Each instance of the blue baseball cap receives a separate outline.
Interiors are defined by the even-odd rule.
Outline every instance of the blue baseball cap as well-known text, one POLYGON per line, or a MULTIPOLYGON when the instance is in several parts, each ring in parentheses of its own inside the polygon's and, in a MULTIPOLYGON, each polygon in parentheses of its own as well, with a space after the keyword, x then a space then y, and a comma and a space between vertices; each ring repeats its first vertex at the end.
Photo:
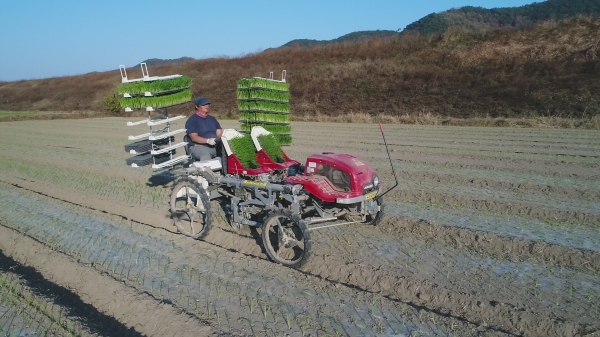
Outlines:
POLYGON ((203 106, 209 104, 211 104, 210 103, 207 98, 203 97, 199 97, 194 100, 195 107, 196 106, 203 106))

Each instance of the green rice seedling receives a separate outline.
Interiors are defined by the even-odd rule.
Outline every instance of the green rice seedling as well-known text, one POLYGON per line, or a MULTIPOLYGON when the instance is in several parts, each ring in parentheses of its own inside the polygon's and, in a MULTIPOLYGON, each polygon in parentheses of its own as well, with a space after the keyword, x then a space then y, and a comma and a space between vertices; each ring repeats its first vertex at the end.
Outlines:
POLYGON ((142 252, 143 250, 144 252, 145 248, 143 248, 139 250, 135 260, 135 264, 138 264, 139 259, 142 252))
POLYGON ((284 82, 274 81, 269 79, 254 77, 256 78, 245 78, 238 80, 237 85, 237 89, 259 88, 275 90, 284 91, 289 91, 289 84, 284 82))
POLYGON ((284 114, 278 113, 257 113, 256 116, 256 120, 260 121, 264 123, 288 123, 289 121, 289 114, 285 113, 284 114))
POLYGON ((256 160, 256 149, 250 135, 247 134, 241 137, 231 139, 229 142, 232 152, 236 155, 242 164, 243 165, 248 168, 253 168, 258 167, 256 160))
POLYGON ((216 315, 218 325, 220 326, 220 322, 221 320, 220 315, 217 308, 216 307, 215 305, 215 317, 216 315))
POLYGON ((255 323, 251 320, 245 317, 241 317, 238 319, 243 320, 245 320, 250 326, 251 332, 252 330, 252 335, 255 336, 257 335, 254 333, 254 329, 253 329, 255 325, 255 323))
POLYGON ((139 94, 144 94, 145 92, 158 93, 169 91, 178 90, 188 88, 191 86, 192 80, 189 76, 182 76, 180 77, 170 79, 153 81, 143 81, 127 83, 121 85, 117 87, 117 92, 121 95, 127 93, 132 95, 139 94))
POLYGON ((290 99, 290 93, 286 91, 279 91, 264 89, 239 89, 236 93, 238 100, 254 100, 261 101, 259 100, 267 101, 287 103, 290 99))
POLYGON ((256 113, 252 112, 241 112, 238 117, 239 120, 242 121, 246 121, 250 122, 257 121, 257 118, 256 113))
POLYGON ((231 331, 231 324, 230 320, 229 315, 226 309, 224 309, 224 312, 225 316, 228 326, 229 331, 231 331))
MULTIPOLYGON (((164 281, 162 280, 160 282, 159 291, 159 295, 162 299, 162 290, 164 283, 164 281)), ((167 289, 168 291, 168 286, 167 289)))
POLYGON ((296 314, 295 320, 297 321, 303 335, 305 335, 305 324, 302 324, 304 320, 304 323, 306 323, 306 326, 310 326, 310 318, 308 315, 301 313, 297 315, 296 314))
POLYGON ((241 122, 254 123, 260 125, 275 123, 276 124, 287 124, 289 121, 289 114, 285 113, 258 112, 241 112, 239 115, 239 119, 241 122))
POLYGON ((268 135, 262 135, 258 137, 258 141, 269 157, 276 163, 278 158, 284 159, 283 152, 278 139, 275 135, 272 134, 268 135))
MULTIPOLYGON (((289 134, 291 130, 291 126, 286 124, 264 124, 266 125, 262 125, 264 129, 274 134, 289 134)), ((280 138, 279 140, 280 144, 282 144, 280 138)))
POLYGON ((290 106, 288 102, 272 102, 268 101, 248 100, 238 100, 237 104, 238 108, 241 112, 248 111, 264 111, 268 112, 289 113, 290 109, 290 106))
POLYGON ((192 282, 193 274, 195 272, 195 268, 191 267, 193 268, 189 268, 189 278, 188 282, 189 282, 191 286, 192 282))
POLYGON ((278 140, 280 145, 288 145, 292 143, 292 139, 291 135, 287 134, 276 134, 276 136, 278 140))
POLYGON ((183 267, 182 267, 177 271, 180 277, 179 283, 183 283, 184 275, 185 268, 183 267))
POLYGON ((263 314, 264 318, 266 318, 268 313, 270 310, 270 305, 265 301, 261 301, 261 306, 260 304, 263 314))
POLYGON ((191 90, 184 90, 176 93, 159 96, 144 97, 144 96, 135 97, 127 98, 121 98, 120 103, 121 107, 126 108, 126 107, 133 108, 143 108, 150 107, 157 108, 166 107, 183 103, 191 101, 192 95, 191 90))

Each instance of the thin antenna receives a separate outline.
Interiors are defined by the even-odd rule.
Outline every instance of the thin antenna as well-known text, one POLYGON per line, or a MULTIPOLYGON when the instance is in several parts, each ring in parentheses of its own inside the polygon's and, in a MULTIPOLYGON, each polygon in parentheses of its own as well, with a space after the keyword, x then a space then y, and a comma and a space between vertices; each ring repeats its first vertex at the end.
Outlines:
POLYGON ((391 157, 389 151, 387 143, 385 137, 382 125, 379 123, 380 132, 381 132, 384 143, 388 157, 388 158, 390 162, 391 169, 395 179, 395 185, 383 193, 377 196, 375 199, 379 199, 383 197, 386 194, 393 189, 398 186, 398 182, 396 174, 393 165, 391 157))

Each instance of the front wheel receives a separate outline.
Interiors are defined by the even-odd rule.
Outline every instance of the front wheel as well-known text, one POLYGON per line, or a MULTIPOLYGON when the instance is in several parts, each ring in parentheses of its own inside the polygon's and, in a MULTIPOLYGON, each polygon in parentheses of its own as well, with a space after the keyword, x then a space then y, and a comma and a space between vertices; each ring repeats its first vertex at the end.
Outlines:
POLYGON ((299 268, 306 263, 311 253, 312 242, 310 238, 310 234, 308 229, 304 222, 300 220, 294 220, 290 211, 281 209, 271 212, 266 218, 262 227, 262 236, 263 244, 269 257, 274 261, 280 264, 293 268, 299 268))
POLYGON ((211 205, 206 190, 195 180, 189 177, 184 177, 176 182, 172 190, 170 204, 171 216, 179 232, 195 239, 203 239, 208 233, 212 225, 211 220, 212 220, 211 205))

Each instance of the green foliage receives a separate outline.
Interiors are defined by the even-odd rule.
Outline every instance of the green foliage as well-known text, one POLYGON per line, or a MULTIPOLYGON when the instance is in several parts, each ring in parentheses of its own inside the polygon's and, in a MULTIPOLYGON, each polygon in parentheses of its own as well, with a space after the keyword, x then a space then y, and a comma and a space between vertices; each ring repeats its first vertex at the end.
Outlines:
POLYGON ((289 85, 288 83, 271 80, 263 78, 244 78, 237 81, 237 88, 240 89, 259 88, 275 90, 284 91, 289 91, 289 85))
POLYGON ((472 30, 501 27, 520 27, 547 20, 559 20, 580 15, 600 15, 600 2, 596 0, 549 0, 518 7, 497 8, 487 9, 480 7, 467 6, 438 13, 432 13, 406 26, 403 32, 418 32, 422 34, 441 34, 451 27, 472 30))
POLYGON ((242 131, 249 132, 251 131, 252 127, 257 126, 261 126, 267 130, 268 131, 275 134, 284 133, 290 133, 291 131, 291 126, 287 124, 273 124, 251 123, 247 123, 241 122, 243 123, 240 123, 242 131))
POLYGON ((119 113, 121 110, 120 99, 119 101, 120 95, 114 90, 113 90, 108 94, 106 95, 103 101, 104 108, 108 111, 114 113, 119 113))
POLYGON ((284 113, 289 113, 290 109, 289 103, 283 103, 263 101, 245 101, 241 100, 243 101, 238 101, 238 109, 241 111, 266 111, 284 113))
POLYGON ((238 158, 244 167, 249 168, 258 167, 256 159, 256 148, 249 133, 243 136, 229 140, 229 144, 232 151, 238 158))
POLYGON ((318 45, 325 45, 334 43, 345 42, 357 42, 357 41, 375 38, 385 38, 399 35, 397 31, 387 30, 375 30, 373 31, 360 31, 354 32, 347 34, 335 39, 329 40, 298 39, 290 41, 281 47, 306 47, 318 45))
POLYGON ((237 104, 240 112, 239 119, 242 131, 250 132, 253 126, 261 126, 272 133, 271 141, 279 141, 281 133, 286 135, 281 137, 282 142, 273 147, 274 152, 276 148, 280 148, 279 144, 291 144, 291 138, 289 134, 291 130, 289 123, 290 99, 289 86, 287 83, 261 78, 243 78, 237 82, 237 104))
POLYGON ((241 112, 239 115, 239 120, 244 121, 258 123, 285 123, 289 122, 289 115, 287 114, 268 113, 250 112, 241 112))
POLYGON ((158 93, 169 91, 179 90, 188 88, 191 86, 192 80, 189 76, 182 76, 180 77, 165 80, 147 81, 142 81, 127 83, 120 85, 117 89, 119 94, 122 95, 126 93, 133 95, 144 94, 145 92, 158 93))
POLYGON ((279 144, 284 145, 289 145, 292 143, 292 139, 291 135, 287 134, 276 134, 275 136, 277 137, 279 144))
POLYGON ((142 96, 136 96, 129 98, 120 98, 120 106, 124 108, 126 107, 135 108, 141 108, 150 107, 157 108, 166 107, 183 103, 191 101, 192 95, 191 90, 186 90, 166 95, 158 96, 152 96, 148 97, 142 96))
POLYGON ((282 159, 284 158, 282 149, 281 148, 278 137, 272 134, 268 135, 262 135, 258 137, 258 141, 269 157, 275 162, 277 162, 277 157, 282 159))
MULTIPOLYGON (((181 58, 173 59, 162 59, 154 58, 145 60, 139 63, 145 63, 146 63, 148 67, 151 67, 165 65, 171 65, 184 63, 192 61, 195 61, 195 59, 190 57, 179 57, 181 58)), ((139 64, 138 65, 135 67, 139 67, 139 64)))
POLYGON ((288 103, 290 98, 289 92, 272 90, 264 89, 238 89, 237 92, 237 98, 240 100, 261 100, 279 102, 288 103))
POLYGON ((431 13, 417 21, 410 24, 405 28, 403 32, 413 31, 417 31, 422 34, 440 34, 450 27, 449 26, 445 19, 443 15, 435 13, 431 13))

